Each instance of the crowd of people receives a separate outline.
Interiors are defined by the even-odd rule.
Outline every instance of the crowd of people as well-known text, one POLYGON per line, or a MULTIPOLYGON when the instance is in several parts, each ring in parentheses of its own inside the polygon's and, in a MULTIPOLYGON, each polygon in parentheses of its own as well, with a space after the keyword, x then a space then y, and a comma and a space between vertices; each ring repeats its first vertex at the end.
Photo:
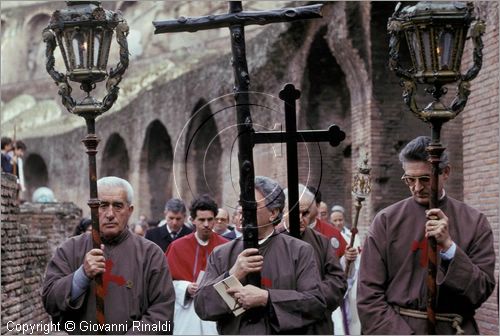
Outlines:
MULTIPOLYGON (((448 196, 444 188, 451 171, 446 153, 442 154, 439 179, 439 209, 429 209, 431 166, 425 149, 430 143, 429 137, 418 137, 405 146, 399 156, 404 172, 402 181, 408 186, 411 196, 378 212, 363 240, 356 236, 353 246, 345 209, 340 205, 333 205, 330 210, 316 189, 299 184, 300 239, 289 235, 288 190, 268 177, 256 176, 255 183, 258 241, 258 248, 244 248, 242 208, 238 205, 231 211, 220 207, 210 195, 194 197, 188 208, 181 198, 166 201, 164 217, 156 227, 150 228, 144 215, 135 223, 129 223, 134 207, 133 189, 127 181, 116 177, 105 177, 98 180, 100 233, 103 244, 98 248, 92 246, 90 220, 81 220, 74 235, 60 246, 48 265, 43 288, 43 302, 48 313, 57 321, 96 322, 95 276, 101 275, 104 283, 105 320, 107 324, 124 324, 126 333, 156 333, 155 324, 168 323, 168 334, 319 334, 334 335, 381 334, 427 334, 426 290, 427 258, 425 243, 430 236, 436 238, 439 248, 436 310, 438 318, 436 329, 437 334, 479 334, 473 314, 493 292, 495 259, 492 230, 485 216, 478 211, 448 196), (254 281, 257 272, 260 283, 254 281), (225 286, 221 295, 220 285, 225 286)), ((68 332, 84 333, 82 327, 68 332)))

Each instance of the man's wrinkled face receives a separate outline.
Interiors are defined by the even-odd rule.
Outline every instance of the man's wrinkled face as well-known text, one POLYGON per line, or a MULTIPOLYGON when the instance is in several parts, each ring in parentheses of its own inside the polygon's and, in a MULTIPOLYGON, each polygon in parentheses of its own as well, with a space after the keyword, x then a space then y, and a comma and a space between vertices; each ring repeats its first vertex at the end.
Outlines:
POLYGON ((128 221, 133 211, 133 206, 127 202, 127 195, 125 190, 120 187, 111 187, 105 186, 98 189, 98 196, 100 201, 99 212, 99 224, 101 236, 107 239, 114 238, 127 228, 128 221))
POLYGON ((264 196, 257 190, 255 190, 255 197, 257 208, 257 226, 260 227, 267 227, 271 222, 271 217, 273 217, 273 215, 272 211, 267 208, 266 205, 266 200, 264 196))
MULTIPOLYGON (((432 170, 430 162, 418 161, 412 161, 403 163, 403 168, 405 172, 402 178, 403 180, 408 186, 413 197, 417 203, 427 206, 429 204, 431 195, 431 178, 432 170)), ((450 168, 448 165, 439 176, 438 189, 440 195, 441 195, 445 181, 449 178, 450 168)))
POLYGON ((326 204, 327 203, 321 202, 319 208, 318 207, 319 214, 319 218, 324 221, 328 221, 328 208, 326 204))
POLYGON ((237 206, 236 210, 233 216, 233 224, 235 225, 235 229, 239 231, 240 232, 242 232, 242 206, 237 206))
POLYGON ((223 234, 227 229, 229 222, 229 215, 227 211, 223 209, 219 209, 219 210, 215 218, 214 231, 220 234, 223 234))
POLYGON ((185 215, 181 212, 173 212, 169 210, 168 209, 165 213, 166 224, 167 224, 171 231, 176 232, 178 233, 181 229, 184 223, 185 219, 185 215))
POLYGON ((344 214, 338 211, 332 212, 330 219, 331 223, 339 230, 342 231, 342 230, 344 226, 344 214))
MULTIPOLYGON (((316 205, 314 201, 312 202, 307 202, 303 200, 299 200, 299 215, 300 233, 302 234, 309 225, 310 224, 312 220, 316 220, 316 217, 313 218, 313 216, 311 212, 311 208, 316 208, 316 205)), ((290 215, 285 216, 285 221, 284 223, 288 232, 290 229, 290 225, 289 218, 290 220, 290 215)))
POLYGON ((196 210, 196 218, 193 218, 192 221, 196 228, 197 235, 201 240, 205 241, 209 240, 213 232, 213 228, 215 223, 215 214, 210 210, 196 210))

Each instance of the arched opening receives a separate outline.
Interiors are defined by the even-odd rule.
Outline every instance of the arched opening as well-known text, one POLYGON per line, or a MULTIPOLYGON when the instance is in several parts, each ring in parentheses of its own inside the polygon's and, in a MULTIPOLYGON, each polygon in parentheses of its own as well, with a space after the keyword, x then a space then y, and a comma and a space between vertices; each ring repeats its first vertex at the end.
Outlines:
POLYGON ((127 149, 123 138, 117 133, 113 133, 108 139, 104 148, 103 153, 103 159, 101 165, 101 176, 116 176, 128 180, 129 178, 129 157, 127 149))
POLYGON ((33 153, 28 155, 25 161, 24 166, 24 171, 26 186, 26 199, 30 200, 33 193, 37 188, 45 186, 45 187, 49 187, 49 179, 47 166, 43 158, 37 154, 33 153))
POLYGON ((33 17, 29 20, 27 27, 27 34, 28 48, 27 61, 26 65, 28 70, 30 73, 30 77, 33 78, 38 74, 40 74, 45 71, 45 44, 42 39, 41 36, 44 28, 46 28, 50 20, 50 16, 47 14, 38 14, 33 17))
POLYGON ((186 150, 184 158, 188 191, 187 195, 195 196, 206 193, 210 195, 220 204, 222 200, 221 190, 222 180, 220 163, 222 148, 216 123, 210 107, 206 105, 205 101, 202 98, 196 105, 193 111, 192 117, 189 122, 188 129, 186 136, 186 150))
POLYGON ((351 117, 350 94, 346 81, 345 75, 333 55, 325 39, 326 27, 322 27, 317 33, 311 45, 304 76, 303 88, 304 88, 302 113, 299 118, 302 129, 326 129, 332 124, 337 124, 346 134, 346 139, 336 148, 327 143, 313 144, 299 144, 299 169, 301 182, 319 188, 322 194, 322 199, 330 207, 335 204, 339 204, 350 210, 351 192, 350 188, 351 180, 351 117))
POLYGON ((163 212, 164 206, 167 200, 172 197, 173 152, 170 137, 165 127, 158 119, 149 124, 146 130, 146 135, 142 149, 141 160, 140 196, 141 207, 146 213, 149 208, 148 217, 154 220, 160 220, 163 216, 163 212))

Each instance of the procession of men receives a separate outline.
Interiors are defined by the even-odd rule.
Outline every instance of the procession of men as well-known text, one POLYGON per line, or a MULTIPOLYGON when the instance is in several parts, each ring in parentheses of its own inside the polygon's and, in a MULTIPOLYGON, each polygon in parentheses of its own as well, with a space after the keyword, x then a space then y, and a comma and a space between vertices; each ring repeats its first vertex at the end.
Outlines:
MULTIPOLYGON (((451 172, 447 154, 443 153, 439 187, 441 209, 427 209, 430 195, 430 166, 426 150, 431 138, 422 136, 408 143, 399 155, 405 173, 401 181, 408 186, 411 196, 381 211, 376 215, 360 249, 350 247, 337 257, 335 238, 326 237, 311 225, 318 216, 315 197, 308 189, 300 184, 300 238, 290 237, 290 215, 286 189, 270 178, 256 177, 255 184, 258 236, 258 248, 243 248, 244 236, 231 240, 224 238, 224 230, 215 231, 216 217, 222 213, 211 195, 201 195, 192 201, 187 219, 183 201, 175 199, 166 202, 167 223, 159 228, 171 231, 168 218, 183 213, 182 220, 176 226, 178 232, 184 229, 184 219, 193 224, 195 232, 174 238, 166 249, 160 241, 153 242, 130 231, 127 225, 133 210, 134 191, 127 181, 114 177, 105 177, 98 180, 100 203, 100 233, 103 243, 100 248, 92 248, 92 232, 85 232, 69 240, 59 247, 47 269, 43 295, 45 307, 54 320, 95 323, 94 278, 101 273, 107 281, 105 288, 105 316, 107 324, 125 323, 127 332, 135 330, 135 321, 140 321, 144 332, 144 325, 169 322, 169 334, 334 334, 334 323, 348 323, 339 327, 343 334, 427 334, 425 266, 425 251, 414 247, 432 235, 437 238, 440 255, 437 310, 439 334, 479 334, 473 313, 491 294, 495 286, 494 271, 495 259, 492 230, 485 215, 446 195, 445 183, 451 172), (244 312, 238 316, 217 290, 217 284, 231 278, 236 279, 237 285, 226 286, 225 291, 244 312), (357 302, 347 301, 346 289, 357 285, 357 302), (258 286, 248 283, 247 275, 261 273, 261 281, 258 286), (340 307, 344 318, 332 320, 332 311, 340 307), (355 267, 347 274, 343 274, 348 259, 355 267)), ((81 334, 88 329, 67 330, 81 334)))
MULTIPOLYGON (((446 75, 460 82, 456 100, 444 108, 439 98, 447 92, 436 71, 429 81, 430 71, 403 70, 399 61, 399 40, 403 25, 396 18, 402 10, 397 6, 389 24, 390 67, 402 80, 404 104, 430 126, 431 136, 415 133, 383 154, 399 161, 398 176, 382 176, 383 161, 373 171, 361 157, 361 151, 375 146, 342 149, 348 165, 337 162, 319 151, 319 157, 305 156, 298 144, 338 145, 359 136, 356 126, 326 125, 321 129, 298 130, 308 111, 317 104, 314 89, 303 98, 298 84, 284 83, 277 96, 285 126, 263 131, 252 120, 254 109, 261 103, 251 99, 251 73, 246 60, 245 27, 322 18, 323 3, 269 11, 245 11, 240 1, 231 1, 228 13, 153 22, 156 34, 202 31, 221 28, 229 29, 234 82, 202 85, 229 85, 234 91, 221 101, 236 111, 233 126, 236 133, 231 150, 237 154, 237 169, 228 175, 212 167, 198 146, 188 152, 197 133, 211 127, 215 115, 206 107, 197 108, 206 120, 193 122, 199 115, 194 111, 189 122, 199 126, 193 134, 178 130, 186 143, 185 163, 195 156, 201 168, 186 164, 182 167, 196 171, 175 171, 177 147, 160 146, 140 157, 150 169, 123 175, 108 167, 124 165, 117 157, 129 157, 120 146, 103 152, 98 162, 109 169, 96 169, 99 116, 111 108, 118 96, 120 83, 129 63, 128 26, 120 11, 110 14, 97 2, 68 2, 69 11, 56 11, 43 33, 48 72, 58 87, 63 106, 86 121, 87 133, 83 141, 88 155, 89 216, 79 218, 72 236, 65 238, 47 262, 40 293, 44 308, 53 323, 69 334, 268 335, 369 335, 482 334, 475 314, 492 295, 497 285, 495 240, 490 215, 464 202, 451 191, 451 176, 464 167, 454 167, 440 130, 466 106, 470 83, 482 66, 480 27, 473 35, 475 66, 465 75, 446 75), (120 62, 109 74, 106 70, 107 54, 98 50, 114 32, 118 41, 120 62), (372 188, 371 183, 399 184, 405 195, 395 202, 376 206, 369 201, 384 198, 390 189, 372 188), (433 102, 420 112, 414 96, 417 83, 435 86, 424 91, 433 95, 433 102), (277 155, 268 161, 258 156, 260 146, 281 146, 287 157, 277 155), (61 54, 68 71, 65 75, 54 70, 56 39, 59 48, 70 48, 61 54), (80 101, 72 98, 68 80, 79 81, 87 96, 80 101), (105 80, 106 95, 101 103, 90 94, 97 82, 105 80), (304 178, 299 169, 314 164, 317 175, 304 178), (227 184, 233 185, 237 200, 228 205, 227 184), (78 5, 83 9, 84 29, 72 27, 79 18, 78 5), (365 163, 355 169, 350 150, 365 163), (168 151, 169 161, 156 161, 168 151), (105 19, 96 29, 84 28, 105 19), (59 35, 66 24, 72 32, 59 35), (187 188, 177 178, 185 174, 187 188), (71 23, 57 20, 69 15, 71 23), (68 61, 65 54, 77 51, 68 61), (348 177, 336 179, 340 172, 348 177), (89 75, 84 63, 90 63, 89 75), (150 209, 138 205, 149 203, 150 209)), ((12 149, 11 139, 2 137, 2 172, 17 174, 10 166, 22 168, 25 144, 18 140, 12 149), (21 152, 13 160, 6 154, 14 148, 21 152)), ((453 72, 438 44, 453 37, 446 25, 431 44, 437 56, 424 55, 424 65, 446 63, 441 70, 453 72)), ((17 183, 25 190, 23 169, 17 183)), ((410 53, 413 61, 420 60, 410 45, 410 53)), ((452 60, 460 63, 461 54, 452 60)))

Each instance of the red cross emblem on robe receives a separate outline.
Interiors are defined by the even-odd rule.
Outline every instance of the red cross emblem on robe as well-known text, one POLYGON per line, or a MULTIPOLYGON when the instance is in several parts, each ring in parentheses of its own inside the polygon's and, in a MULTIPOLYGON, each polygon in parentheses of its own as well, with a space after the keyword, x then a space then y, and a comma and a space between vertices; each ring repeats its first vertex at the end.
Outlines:
POLYGON ((428 241, 425 237, 420 241, 421 242, 415 241, 412 242, 411 251, 414 252, 418 250, 421 250, 420 259, 420 266, 424 268, 427 267, 428 255, 428 251, 427 247, 428 241))
POLYGON ((102 278, 103 282, 102 292, 102 296, 106 296, 107 294, 109 283, 112 282, 116 283, 118 286, 122 286, 126 284, 126 279, 122 276, 116 275, 111 272, 114 264, 113 261, 109 259, 105 261, 105 271, 102 278))

